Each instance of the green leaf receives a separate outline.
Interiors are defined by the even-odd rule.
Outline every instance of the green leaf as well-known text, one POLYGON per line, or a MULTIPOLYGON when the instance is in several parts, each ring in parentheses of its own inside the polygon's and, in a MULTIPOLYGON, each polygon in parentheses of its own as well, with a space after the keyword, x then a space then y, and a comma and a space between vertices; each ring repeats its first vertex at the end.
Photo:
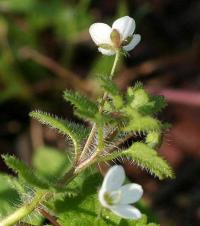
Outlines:
POLYGON ((44 124, 55 129, 57 129, 58 132, 64 135, 69 136, 72 140, 76 150, 78 150, 81 142, 86 136, 88 132, 86 128, 81 125, 64 120, 52 116, 47 113, 39 111, 32 111, 29 115, 34 118, 36 119, 43 124, 44 124))
POLYGON ((20 198, 18 194, 11 185, 12 179, 13 178, 9 176, 4 174, 0 174, 0 219, 4 216, 5 216, 9 214, 14 211, 15 206, 18 206, 20 201, 20 198))
POLYGON ((144 132, 157 131, 157 132, 161 131, 162 127, 162 125, 160 121, 150 116, 145 116, 141 115, 138 111, 133 109, 130 107, 126 107, 124 110, 125 116, 126 114, 129 119, 129 121, 127 124, 124 128, 124 131, 129 132, 144 132))
POLYGON ((142 106, 148 103, 149 101, 149 96, 147 92, 142 88, 138 88, 140 87, 138 86, 134 88, 129 88, 127 92, 128 94, 128 100, 130 104, 130 106, 134 109, 138 109, 142 106))
POLYGON ((75 107, 77 115, 85 115, 85 117, 90 119, 94 119, 94 116, 98 113, 98 109, 97 104, 91 101, 87 98, 86 97, 81 95, 77 92, 74 92, 67 90, 64 93, 64 99, 70 102, 75 107))
POLYGON ((144 115, 153 115, 159 112, 165 108, 167 104, 164 97, 162 96, 157 96, 151 95, 144 90, 142 83, 136 83, 136 85, 135 86, 128 89, 127 93, 127 97, 128 105, 132 107, 133 109, 137 109, 138 111, 144 115))
POLYGON ((11 169, 27 182, 29 184, 35 187, 37 187, 43 189, 47 189, 49 188, 49 184, 37 176, 34 172, 29 166, 25 165, 25 163, 17 159, 13 156, 8 155, 4 155, 2 156, 7 166, 11 169))
POLYGON ((94 221, 95 220, 97 215, 96 213, 98 209, 98 201, 96 195, 97 191, 97 187, 99 184, 100 178, 99 174, 95 173, 90 174, 89 170, 86 170, 86 171, 82 173, 69 184, 69 188, 78 188, 80 192, 79 192, 78 196, 74 197, 66 197, 65 196, 63 200, 58 200, 52 204, 51 208, 54 211, 58 214, 60 221, 61 225, 65 225, 74 226, 83 225, 87 226, 89 225, 93 225, 94 221))
POLYGON ((164 96, 151 96, 150 99, 152 101, 155 103, 154 106, 153 112, 156 113, 161 112, 167 105, 167 103, 164 96))
POLYGON ((130 161, 132 161, 142 168, 154 175, 158 177, 161 180, 167 178, 173 178, 174 174, 172 169, 165 160, 160 157, 155 150, 151 148, 145 144, 140 142, 135 142, 129 149, 122 151, 118 152, 114 152, 103 158, 99 160, 102 161, 107 161, 115 159, 115 158, 128 157, 130 161))
POLYGON ((158 146, 161 142, 161 134, 160 132, 152 131, 153 132, 149 132, 146 137, 145 140, 146 143, 149 147, 154 148, 158 146))
POLYGON ((158 156, 156 151, 153 149, 142 143, 138 142, 136 142, 128 149, 122 152, 125 156, 129 157, 137 164, 148 171, 152 174, 156 176, 160 179, 168 178, 173 178, 174 176, 172 168, 168 165, 166 161, 159 156, 158 156))
POLYGON ((107 76, 100 76, 99 79, 100 77, 100 81, 102 85, 102 86, 104 89, 109 95, 109 96, 112 100, 111 99, 112 104, 111 105, 115 106, 115 109, 121 109, 123 106, 123 99, 119 89, 118 88, 114 82, 107 76))
POLYGON ((63 198, 65 196, 76 196, 77 192, 78 191, 74 189, 70 189, 67 187, 61 187, 56 186, 56 183, 61 176, 62 176, 70 169, 71 165, 70 157, 65 153, 57 149, 44 146, 45 147, 41 147, 34 152, 33 159, 33 166, 35 169, 38 175, 46 181, 48 181, 49 185, 51 185, 51 189, 52 189, 58 193, 59 198, 63 198), (48 164, 44 164, 44 162, 48 162, 48 164))
POLYGON ((48 179, 53 179, 57 178, 65 173, 67 169, 69 169, 71 165, 71 163, 67 154, 57 149, 44 146, 45 147, 41 147, 34 151, 32 162, 33 162, 33 167, 36 169, 38 173, 48 179), (44 164, 45 162, 49 164, 44 164))
POLYGON ((105 90, 105 91, 113 96, 119 95, 120 93, 120 92, 116 84, 107 76, 104 76, 103 75, 99 76, 99 78, 102 86, 105 90))

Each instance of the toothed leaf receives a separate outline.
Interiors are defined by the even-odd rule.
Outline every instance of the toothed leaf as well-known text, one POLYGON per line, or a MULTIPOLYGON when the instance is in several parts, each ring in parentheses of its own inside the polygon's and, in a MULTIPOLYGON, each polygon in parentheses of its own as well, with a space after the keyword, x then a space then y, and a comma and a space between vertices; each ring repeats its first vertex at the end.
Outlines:
POLYGON ((146 137, 145 140, 146 143, 149 147, 154 148, 158 146, 161 142, 161 133, 153 131, 151 132, 149 132, 146 137))
POLYGON ((13 156, 8 155, 4 155, 2 156, 7 166, 11 169, 16 173, 17 173, 19 177, 24 179, 27 183, 35 187, 37 187, 43 189, 47 189, 49 188, 49 184, 43 180, 39 178, 29 166, 28 166, 23 162, 17 159, 13 156))
POLYGON ((87 114, 89 118, 93 118, 98 112, 98 108, 96 104, 84 96, 80 95, 78 92, 74 92, 66 90, 64 93, 64 99, 68 101, 73 105, 74 105, 75 109, 79 112, 84 112, 84 114, 87 118, 87 114))
POLYGON ((81 125, 79 125, 75 123, 70 122, 66 120, 59 119, 58 117, 54 117, 45 112, 39 111, 32 111, 29 115, 34 118, 36 119, 43 124, 55 129, 60 133, 64 135, 68 136, 71 138, 76 149, 78 149, 82 140, 85 138, 88 133, 88 131, 81 125))
POLYGON ((119 89, 118 88, 114 82, 107 76, 101 76, 99 77, 103 88, 104 88, 105 91, 113 96, 119 95, 120 93, 119 89))
POLYGON ((162 126, 160 122, 156 119, 150 116, 145 116, 141 115, 138 111, 131 108, 132 107, 127 107, 124 111, 127 116, 129 119, 129 121, 127 125, 125 126, 124 131, 130 132, 128 131, 137 132, 143 132, 156 131, 160 131, 162 128, 162 126))
POLYGON ((124 151, 116 152, 112 153, 105 157, 100 160, 102 161, 106 161, 115 159, 120 157, 124 158, 128 157, 128 158, 139 166, 152 174, 156 176, 161 180, 167 178, 173 178, 174 174, 172 168, 168 165, 166 161, 159 156, 155 150, 140 142, 136 142, 128 149, 124 151))
POLYGON ((173 178, 174 175, 173 172, 172 168, 168 165, 166 161, 159 156, 155 150, 142 143, 138 142, 135 142, 128 150, 124 151, 123 150, 123 154, 129 157, 137 164, 148 171, 152 174, 156 176, 160 179, 169 178, 173 178))

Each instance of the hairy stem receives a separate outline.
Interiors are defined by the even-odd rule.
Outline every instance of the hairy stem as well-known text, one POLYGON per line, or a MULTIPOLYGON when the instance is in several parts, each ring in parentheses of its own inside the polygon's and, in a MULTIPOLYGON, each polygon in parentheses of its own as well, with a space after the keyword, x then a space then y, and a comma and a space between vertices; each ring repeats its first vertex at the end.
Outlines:
POLYGON ((81 160, 83 158, 87 151, 91 143, 96 132, 96 124, 93 124, 92 128, 87 140, 80 156, 79 160, 81 160))
MULTIPOLYGON (((86 153, 88 149, 88 148, 91 144, 95 135, 96 131, 96 124, 93 124, 91 131, 84 147, 80 157, 80 161, 82 158, 86 153)), ((113 65, 111 71, 110 76, 108 76, 112 79, 114 75, 116 70, 117 64, 120 58, 120 53, 119 49, 116 53, 113 65)), ((103 112, 103 108, 106 100, 108 96, 107 92, 105 92, 102 98, 102 100, 100 104, 99 112, 101 113, 103 112)), ((103 147, 101 140, 100 142, 103 147)), ((100 133, 102 132, 101 130, 100 133)))
POLYGON ((42 191, 38 192, 37 192, 35 196, 31 201, 15 211, 15 212, 7 217, 1 221, 0 220, 0 225, 5 226, 9 226, 13 225, 28 215, 33 211, 34 211, 37 206, 44 200, 46 192, 42 191))
MULTIPOLYGON (((76 169, 74 173, 77 174, 82 171, 89 166, 96 162, 96 159, 102 151, 104 146, 103 141, 103 137, 102 132, 103 134, 103 128, 99 128, 97 129, 100 134, 99 134, 98 138, 102 139, 102 140, 99 141, 99 144, 97 149, 92 156, 80 164, 76 169)), ((120 51, 117 51, 115 57, 112 69, 111 68, 110 78, 112 79, 115 73, 117 64, 120 58, 120 51)), ((107 92, 105 92, 103 96, 102 100, 100 104, 99 112, 101 113, 103 112, 103 108, 106 100, 108 96, 107 92)), ((94 137, 96 130, 96 124, 94 124, 92 128, 91 133, 90 132, 89 138, 94 137), (94 129, 95 127, 95 131, 94 129)), ((89 147, 92 141, 92 139, 89 139, 90 143, 86 142, 87 146, 89 147)), ((82 155, 87 151, 84 146, 84 153, 82 151, 82 155)))

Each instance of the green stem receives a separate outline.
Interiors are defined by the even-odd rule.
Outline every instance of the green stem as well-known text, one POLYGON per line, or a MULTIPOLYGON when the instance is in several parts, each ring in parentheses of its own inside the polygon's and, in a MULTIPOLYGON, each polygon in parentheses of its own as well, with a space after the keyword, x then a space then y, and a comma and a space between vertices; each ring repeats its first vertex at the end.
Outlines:
POLYGON ((91 143, 96 132, 96 124, 94 123, 93 125, 90 133, 83 149, 79 159, 80 160, 83 158, 87 151, 91 143))
MULTIPOLYGON (((103 128, 97 129, 99 134, 98 138, 102 139, 99 143, 100 144, 97 149, 91 157, 80 164, 76 169, 74 173, 77 174, 79 173, 89 166, 96 162, 96 159, 102 151, 104 146, 103 141, 102 132, 103 134, 103 128)), ((120 51, 119 49, 116 53, 112 69, 111 68, 110 78, 112 79, 115 73, 117 64, 120 58, 120 51)), ((106 100, 108 96, 108 94, 106 91, 103 96, 102 100, 100 104, 99 112, 101 113, 103 112, 103 108, 106 100)), ((94 137, 96 130, 96 124, 94 124, 92 128, 91 132, 89 136, 90 140, 90 142, 92 142, 91 136, 92 137, 94 137), (94 129, 95 127, 95 131, 94 129)), ((87 142, 86 141, 88 148, 91 143, 89 143, 87 142)), ((87 151, 84 147, 84 154, 83 152, 82 155, 85 154, 86 150, 87 151)))
POLYGON ((117 50, 115 57, 115 58, 112 69, 111 68, 110 78, 112 79, 115 73, 117 64, 120 58, 120 50, 117 50))
MULTIPOLYGON (((86 153, 88 149, 88 148, 92 142, 93 140, 93 138, 96 132, 96 124, 94 123, 88 138, 81 154, 80 159, 81 160, 84 156, 86 153)), ((120 58, 120 51, 119 49, 116 53, 113 65, 111 71, 110 76, 108 76, 112 79, 114 75, 116 70, 117 64, 120 58)), ((101 113, 103 112, 103 108, 108 95, 107 92, 105 92, 102 98, 102 100, 100 104, 99 112, 101 113)), ((102 146, 102 142, 100 142, 102 146)), ((100 133, 102 132, 101 130, 100 133)))
POLYGON ((20 208, 18 209, 12 214, 7 217, 1 221, 0 220, 0 225, 5 226, 9 226, 13 225, 19 221, 23 218, 30 214, 31 212, 35 210, 35 209, 43 200, 45 196, 46 192, 42 191, 38 191, 35 196, 31 201, 31 202, 26 204, 20 208))

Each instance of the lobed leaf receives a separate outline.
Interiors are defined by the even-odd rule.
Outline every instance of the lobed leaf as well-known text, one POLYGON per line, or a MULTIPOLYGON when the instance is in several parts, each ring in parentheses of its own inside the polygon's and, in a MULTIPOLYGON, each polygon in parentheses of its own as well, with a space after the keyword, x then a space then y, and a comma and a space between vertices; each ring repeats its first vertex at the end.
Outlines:
POLYGON ((116 84, 107 76, 99 76, 99 77, 101 84, 105 91, 113 96, 121 95, 120 94, 120 92, 116 84))
POLYGON ((54 117, 49 114, 45 112, 39 111, 32 111, 29 115, 34 118, 36 119, 43 124, 55 129, 60 133, 64 135, 68 136, 72 139, 75 149, 78 149, 80 145, 80 143, 86 136, 88 132, 82 125, 79 125, 75 123, 70 122, 66 120, 59 119, 58 117, 54 117))
POLYGON ((128 149, 124 151, 123 152, 124 155, 131 158, 136 164, 145 169, 156 176, 160 179, 169 178, 173 178, 174 176, 172 168, 168 165, 166 161, 159 156, 155 150, 140 142, 136 142, 128 149))
POLYGON ((16 173, 17 173, 19 177, 23 178, 27 183, 35 187, 37 187, 43 189, 47 189, 49 188, 49 184, 37 176, 31 168, 26 165, 25 164, 25 163, 17 159, 13 156, 8 155, 4 155, 2 156, 7 166, 11 169, 16 173))
POLYGON ((131 108, 132 107, 127 107, 125 110, 124 108, 125 116, 126 114, 129 119, 129 121, 127 124, 124 128, 124 131, 129 132, 144 132, 157 131, 157 132, 161 131, 162 127, 162 125, 160 121, 148 115, 144 116, 138 112, 138 111, 131 108))
POLYGON ((112 160, 116 158, 127 158, 135 163, 143 169, 147 170, 147 171, 156 176, 161 180, 167 178, 173 178, 174 174, 172 169, 165 160, 160 157, 155 150, 151 148, 147 145, 143 143, 139 142, 135 142, 131 147, 126 150, 122 151, 114 152, 105 157, 102 158, 101 161, 107 161, 112 160))
POLYGON ((82 111, 87 112, 88 116, 89 114, 91 118, 93 116, 98 112, 98 108, 97 104, 88 99, 87 97, 83 96, 77 92, 74 92, 67 90, 64 93, 64 99, 68 101, 73 105, 74 105, 75 109, 82 112, 82 111))

